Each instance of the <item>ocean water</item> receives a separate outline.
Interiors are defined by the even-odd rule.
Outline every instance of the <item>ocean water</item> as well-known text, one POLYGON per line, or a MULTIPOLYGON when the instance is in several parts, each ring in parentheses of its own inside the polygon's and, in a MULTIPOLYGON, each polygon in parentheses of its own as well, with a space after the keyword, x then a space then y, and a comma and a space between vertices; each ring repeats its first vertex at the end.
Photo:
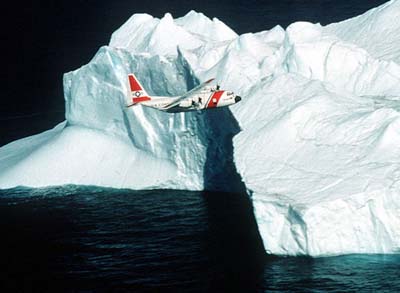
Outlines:
POLYGON ((251 202, 246 194, 178 191, 167 190, 137 191, 75 186, 34 189, 20 188, 0 191, 0 227, 2 234, 0 248, 2 273, 0 279, 1 292, 146 292, 150 291, 169 292, 259 292, 280 291, 319 292, 333 291, 342 292, 400 292, 400 255, 355 255, 321 258, 297 257, 278 257, 265 254, 252 211, 251 202))

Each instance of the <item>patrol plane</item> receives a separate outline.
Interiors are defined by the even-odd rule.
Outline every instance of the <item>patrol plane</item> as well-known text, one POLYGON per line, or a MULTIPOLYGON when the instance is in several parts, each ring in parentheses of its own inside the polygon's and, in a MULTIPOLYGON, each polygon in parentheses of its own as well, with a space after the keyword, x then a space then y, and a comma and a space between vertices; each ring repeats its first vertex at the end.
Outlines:
POLYGON ((126 106, 129 107, 140 105, 157 109, 162 111, 174 113, 198 110, 203 110, 232 105, 238 103, 241 99, 241 97, 236 95, 231 91, 220 90, 219 86, 207 86, 215 79, 210 79, 199 85, 181 96, 166 97, 162 96, 149 96, 146 91, 135 76, 134 74, 129 74, 128 78, 130 90, 129 97, 132 103, 126 106))

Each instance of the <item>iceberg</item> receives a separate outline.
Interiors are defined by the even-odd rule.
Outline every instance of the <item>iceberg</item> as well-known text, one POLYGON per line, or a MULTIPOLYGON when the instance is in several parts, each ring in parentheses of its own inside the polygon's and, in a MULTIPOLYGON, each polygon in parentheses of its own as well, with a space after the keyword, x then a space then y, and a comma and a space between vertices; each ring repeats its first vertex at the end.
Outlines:
POLYGON ((238 35, 218 19, 211 19, 193 10, 183 17, 175 19, 168 12, 161 20, 146 14, 135 14, 112 35, 109 45, 102 47, 88 64, 64 75, 64 90, 66 106, 66 121, 49 131, 13 142, 0 148, 0 188, 78 184, 138 189, 171 188, 176 189, 238 191, 244 185, 253 203, 255 215, 266 251, 273 254, 322 256, 353 253, 395 253, 400 251, 400 90, 399 34, 400 1, 390 1, 355 18, 326 26, 298 21, 284 29, 279 26, 261 32, 238 35), (202 80, 215 77, 221 86, 239 93, 243 100, 233 107, 194 113, 169 114, 143 107, 125 108, 128 88, 126 77, 129 72, 135 72, 148 92, 155 95, 179 95, 192 88, 202 80))
POLYGON ((236 121, 227 109, 204 113, 180 113, 173 115, 144 107, 126 108, 128 88, 127 74, 131 72, 140 72, 141 80, 150 94, 173 95, 184 93, 198 82, 182 57, 171 57, 134 55, 124 50, 103 46, 89 64, 64 76, 64 89, 66 105, 66 121, 48 132, 14 142, 0 149, 0 188, 8 188, 21 185, 34 187, 69 184, 92 185, 121 188, 144 189, 166 188, 175 189, 200 190, 206 188, 212 190, 230 190, 231 176, 235 176, 232 160, 232 138, 239 130, 236 121), (221 119, 225 124, 218 123, 221 119))

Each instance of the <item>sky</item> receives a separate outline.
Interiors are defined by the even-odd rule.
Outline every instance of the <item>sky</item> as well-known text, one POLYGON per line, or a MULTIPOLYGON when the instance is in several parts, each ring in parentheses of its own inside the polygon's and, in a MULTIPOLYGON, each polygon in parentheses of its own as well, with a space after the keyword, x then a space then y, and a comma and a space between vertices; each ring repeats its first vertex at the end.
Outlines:
POLYGON ((305 0, 257 1, 252 0, 186 1, 179 0, 163 1, 148 0, 144 1, 120 0, 111 1, 97 0, 70 0, 48 1, 15 1, 3 8, 1 49, 3 58, 2 87, 0 103, 0 146, 17 138, 43 131, 52 127, 64 119, 64 104, 62 82, 63 74, 88 63, 100 47, 107 44, 113 32, 135 13, 147 13, 160 18, 167 12, 171 12, 174 17, 182 16, 192 9, 202 12, 211 18, 216 16, 238 33, 255 32, 269 29, 278 24, 284 27, 295 21, 304 20, 325 24, 342 20, 360 14, 369 9, 385 2, 381 0, 320 0, 305 0))

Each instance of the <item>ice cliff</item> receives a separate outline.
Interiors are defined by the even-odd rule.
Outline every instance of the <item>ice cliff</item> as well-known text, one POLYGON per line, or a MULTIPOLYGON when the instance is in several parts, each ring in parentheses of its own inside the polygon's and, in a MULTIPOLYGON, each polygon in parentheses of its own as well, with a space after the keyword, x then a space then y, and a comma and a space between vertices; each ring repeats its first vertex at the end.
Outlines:
POLYGON ((241 178, 250 194, 259 228, 266 250, 271 253, 292 255, 301 254, 316 256, 350 253, 391 253, 400 251, 400 68, 399 61, 400 1, 391 1, 356 18, 326 26, 304 22, 293 23, 285 31, 280 25, 266 31, 238 35, 216 18, 212 19, 193 11, 176 20, 168 13, 161 20, 146 14, 135 14, 112 35, 109 46, 102 47, 90 63, 64 76, 64 87, 66 106, 66 122, 42 134, 16 141, 0 148, 0 189, 21 185, 37 187, 72 183, 141 189, 157 188, 237 190, 241 178), (194 113, 169 114, 142 107, 125 108, 127 88, 126 74, 135 71, 150 94, 171 95, 183 93, 205 79, 215 76, 223 88, 234 90, 243 97, 242 102, 230 108, 194 113))
POLYGON ((52 130, 37 136, 17 141, 3 147, 0 153, 0 160, 2 167, 0 173, 0 187, 7 188, 20 185, 37 187, 50 185, 75 184, 92 185, 139 189, 164 188, 199 190, 204 188, 213 189, 227 189, 231 180, 229 172, 223 173, 229 163, 232 165, 232 136, 239 131, 237 123, 227 108, 217 112, 168 114, 143 107, 135 107, 127 109, 127 73, 134 72, 140 73, 141 81, 150 94, 169 95, 182 94, 198 82, 181 56, 171 57, 135 55, 120 49, 109 47, 102 47, 91 62, 79 69, 64 76, 64 88, 66 104, 66 122, 52 130))

